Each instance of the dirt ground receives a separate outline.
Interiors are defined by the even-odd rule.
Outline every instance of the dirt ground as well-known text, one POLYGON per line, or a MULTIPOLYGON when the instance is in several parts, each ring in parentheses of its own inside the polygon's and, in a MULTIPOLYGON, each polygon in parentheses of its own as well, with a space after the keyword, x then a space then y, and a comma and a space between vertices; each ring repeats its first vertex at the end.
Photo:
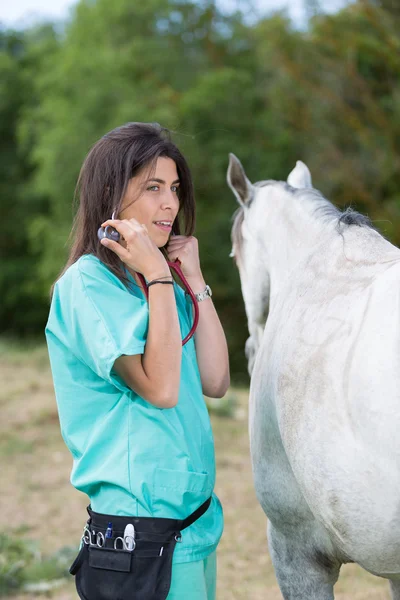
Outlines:
MULTIPOLYGON (((47 352, 45 344, 22 349, 9 341, 0 340, 0 375, 2 383, 0 394, 0 454, 1 460, 0 483, 0 512, 3 524, 8 524, 7 533, 41 541, 43 553, 51 553, 65 545, 78 544, 86 514, 87 497, 74 489, 69 482, 72 459, 61 437, 47 352)), ((266 519, 255 497, 250 466, 247 427, 247 405, 248 389, 237 389, 229 391, 239 400, 233 419, 212 415, 217 461, 217 479, 216 492, 222 501, 225 517, 225 531, 218 550, 218 600, 277 600, 281 598, 268 553, 266 541, 266 519)), ((355 565, 346 565, 342 570, 340 579, 335 588, 336 600, 389 600, 388 582, 370 575, 355 565)), ((12 597, 16 600, 37 599, 75 600, 77 596, 72 578, 66 585, 47 595, 24 594, 12 597)))

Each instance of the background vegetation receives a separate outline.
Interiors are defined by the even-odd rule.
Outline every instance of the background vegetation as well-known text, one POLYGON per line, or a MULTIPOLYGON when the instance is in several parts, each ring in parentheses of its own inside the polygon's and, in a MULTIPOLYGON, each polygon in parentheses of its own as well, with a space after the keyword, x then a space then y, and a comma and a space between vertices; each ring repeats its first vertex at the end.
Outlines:
POLYGON ((215 301, 229 340, 233 380, 247 382, 243 348, 247 333, 238 275, 230 258, 230 218, 237 205, 225 182, 229 151, 237 154, 253 181, 270 178, 285 179, 298 158, 304 160, 313 171, 314 185, 341 208, 351 205, 368 214, 392 242, 400 243, 400 15, 397 3, 386 0, 358 0, 334 15, 315 14, 305 29, 299 31, 282 13, 250 21, 242 11, 223 15, 215 0, 112 0, 80 0, 63 27, 49 23, 19 31, 0 30, 0 191, 2 210, 0 289, 0 330, 19 337, 42 336, 48 312, 48 290, 68 256, 67 240, 73 216, 73 191, 81 163, 91 145, 108 130, 127 121, 157 121, 176 132, 174 138, 190 162, 195 182, 198 210, 197 235, 199 239, 203 271, 214 292, 215 301))

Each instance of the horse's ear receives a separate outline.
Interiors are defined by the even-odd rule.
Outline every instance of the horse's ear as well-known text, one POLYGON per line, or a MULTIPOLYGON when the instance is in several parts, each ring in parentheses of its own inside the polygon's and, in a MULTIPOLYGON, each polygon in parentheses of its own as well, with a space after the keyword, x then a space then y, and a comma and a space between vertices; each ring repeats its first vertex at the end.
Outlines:
POLYGON ((246 176, 244 169, 239 160, 233 153, 229 153, 229 164, 227 172, 227 183, 234 193, 239 203, 243 206, 248 205, 253 196, 253 186, 246 176))
POLYGON ((287 179, 288 184, 295 188, 312 188, 312 183, 311 174, 307 166, 301 161, 297 161, 294 169, 292 170, 287 179))

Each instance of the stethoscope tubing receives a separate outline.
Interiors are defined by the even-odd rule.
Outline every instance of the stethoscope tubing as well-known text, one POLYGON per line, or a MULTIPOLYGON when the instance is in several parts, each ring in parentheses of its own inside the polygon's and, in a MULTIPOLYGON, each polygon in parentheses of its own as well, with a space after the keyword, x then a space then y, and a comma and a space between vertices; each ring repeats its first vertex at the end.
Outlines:
MULTIPOLYGON (((193 324, 189 332, 182 341, 182 346, 184 346, 191 338, 194 334, 197 328, 199 320, 199 311, 198 302, 180 267, 180 262, 178 258, 176 261, 167 263, 170 268, 175 271, 178 276, 183 284, 187 292, 191 298, 194 309, 194 317, 193 324)), ((147 285, 145 279, 141 273, 136 272, 142 284, 147 299, 148 301, 148 290, 147 285)))

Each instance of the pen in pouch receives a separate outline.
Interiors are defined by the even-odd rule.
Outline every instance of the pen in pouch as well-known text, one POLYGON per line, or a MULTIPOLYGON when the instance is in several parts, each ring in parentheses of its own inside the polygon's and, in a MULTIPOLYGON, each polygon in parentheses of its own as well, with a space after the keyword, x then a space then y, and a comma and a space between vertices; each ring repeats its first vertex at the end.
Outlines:
POLYGON ((109 522, 106 530, 105 537, 106 538, 112 538, 113 533, 112 526, 112 522, 109 522))

